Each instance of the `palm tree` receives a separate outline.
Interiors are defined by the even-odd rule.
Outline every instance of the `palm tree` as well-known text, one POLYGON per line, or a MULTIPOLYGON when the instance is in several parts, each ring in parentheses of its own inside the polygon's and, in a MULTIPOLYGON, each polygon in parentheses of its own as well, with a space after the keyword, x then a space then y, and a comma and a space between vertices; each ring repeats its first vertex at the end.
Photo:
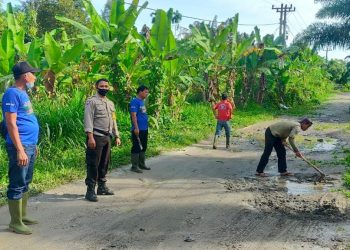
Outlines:
POLYGON ((328 46, 338 47, 347 49, 350 48, 350 0, 315 0, 316 3, 320 3, 324 6, 317 12, 316 17, 322 19, 333 19, 335 22, 319 22, 311 24, 310 26, 297 37, 297 41, 301 42, 305 42, 313 45, 316 49, 321 48, 328 46))

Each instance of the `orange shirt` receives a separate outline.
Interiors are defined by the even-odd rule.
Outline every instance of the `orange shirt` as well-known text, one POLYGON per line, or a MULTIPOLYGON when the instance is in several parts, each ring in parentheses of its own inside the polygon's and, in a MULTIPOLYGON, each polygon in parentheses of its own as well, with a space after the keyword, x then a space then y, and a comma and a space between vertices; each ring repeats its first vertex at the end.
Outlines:
POLYGON ((218 115, 217 119, 221 121, 227 121, 231 119, 232 110, 233 110, 232 104, 228 101, 227 100, 223 100, 214 106, 214 109, 218 110, 218 115))

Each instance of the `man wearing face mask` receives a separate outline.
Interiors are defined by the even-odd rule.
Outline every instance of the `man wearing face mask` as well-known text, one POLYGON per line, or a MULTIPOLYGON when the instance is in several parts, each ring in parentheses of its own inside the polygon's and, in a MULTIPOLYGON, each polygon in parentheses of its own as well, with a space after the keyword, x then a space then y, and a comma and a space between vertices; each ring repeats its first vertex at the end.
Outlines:
POLYGON ((31 234, 32 230, 26 225, 38 224, 36 220, 30 219, 27 215, 27 204, 29 196, 29 186, 33 177, 34 163, 37 156, 37 146, 39 131, 39 127, 38 122, 33 110, 27 91, 33 87, 36 79, 34 72, 38 72, 41 70, 33 68, 26 62, 19 62, 13 66, 12 70, 15 81, 15 85, 7 89, 2 98, 2 111, 4 123, 7 130, 6 137, 6 146, 9 162, 9 169, 8 173, 9 179, 9 183, 7 193, 8 203, 11 220, 8 228, 12 231, 21 234, 31 234))
POLYGON ((84 129, 87 135, 86 163, 87 165, 87 176, 84 183, 87 185, 87 191, 85 197, 87 200, 95 202, 98 201, 95 191, 96 182, 98 184, 97 195, 111 195, 115 194, 106 186, 106 176, 110 159, 111 143, 111 137, 115 136, 115 144, 119 146, 121 143, 120 137, 116 121, 115 108, 114 103, 107 98, 106 96, 109 90, 109 81, 106 79, 100 79, 96 81, 95 86, 97 93, 93 96, 87 99, 85 106, 84 119, 84 129))

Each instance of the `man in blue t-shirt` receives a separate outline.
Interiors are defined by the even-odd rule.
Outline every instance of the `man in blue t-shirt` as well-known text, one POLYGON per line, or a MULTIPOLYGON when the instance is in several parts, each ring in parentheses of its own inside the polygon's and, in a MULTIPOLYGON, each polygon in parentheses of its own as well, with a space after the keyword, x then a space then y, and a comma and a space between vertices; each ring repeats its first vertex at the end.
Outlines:
POLYGON ((148 87, 141 85, 137 90, 137 97, 133 98, 130 104, 130 111, 131 125, 132 123, 131 130, 132 141, 131 156, 131 161, 132 165, 131 170, 137 173, 142 173, 141 169, 146 170, 150 170, 150 168, 145 165, 145 152, 147 148, 148 134, 148 117, 146 112, 146 108, 144 102, 144 98, 145 100, 149 93, 148 87))
POLYGON ((15 85, 7 89, 2 98, 2 108, 3 118, 7 129, 6 142, 6 146, 9 162, 9 182, 7 194, 8 200, 8 204, 11 217, 11 221, 9 225, 9 230, 22 234, 31 234, 32 230, 25 225, 37 224, 38 222, 27 217, 26 208, 29 195, 29 184, 31 183, 33 176, 34 163, 37 155, 37 146, 39 130, 38 122, 33 110, 27 91, 33 88, 36 78, 33 72, 38 72, 41 70, 33 68, 26 62, 18 62, 12 69, 15 81, 15 85))

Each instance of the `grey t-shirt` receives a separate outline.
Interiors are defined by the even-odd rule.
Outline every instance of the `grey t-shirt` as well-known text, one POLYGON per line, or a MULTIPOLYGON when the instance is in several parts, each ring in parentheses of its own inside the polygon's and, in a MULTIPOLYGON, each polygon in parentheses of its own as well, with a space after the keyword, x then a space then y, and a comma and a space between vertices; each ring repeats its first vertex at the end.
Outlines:
POLYGON ((299 151, 295 144, 294 139, 296 135, 297 135, 299 131, 300 125, 298 122, 288 121, 280 121, 269 126, 270 129, 273 136, 280 138, 285 141, 288 137, 289 142, 292 147, 294 151, 299 151))

